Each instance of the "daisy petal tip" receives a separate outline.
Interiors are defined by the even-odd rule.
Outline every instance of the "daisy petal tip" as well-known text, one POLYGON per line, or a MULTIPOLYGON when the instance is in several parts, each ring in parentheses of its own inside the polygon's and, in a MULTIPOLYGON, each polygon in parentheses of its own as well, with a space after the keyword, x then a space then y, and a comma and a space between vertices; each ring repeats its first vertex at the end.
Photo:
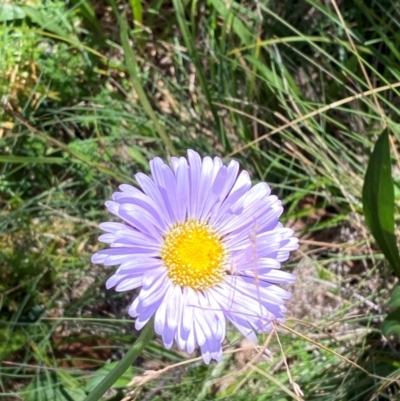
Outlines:
POLYGON ((107 255, 101 254, 97 252, 98 253, 93 254, 91 258, 91 262, 94 264, 102 264, 104 261, 107 255))
MULTIPOLYGON (((138 314, 139 315, 137 311, 136 312, 136 308, 132 307, 132 304, 131 306, 128 310, 128 314, 133 318, 137 318, 138 314)), ((135 329, 138 330, 139 330, 136 325, 136 321, 135 323, 135 329)))
POLYGON ((105 285, 107 290, 111 289, 111 288, 115 287, 120 280, 121 278, 119 276, 115 275, 113 275, 106 281, 105 285))
POLYGON ((163 342, 163 343, 166 349, 168 349, 168 350, 172 348, 173 342, 173 341, 168 342, 164 341, 163 342))
POLYGON ((138 331, 142 330, 142 329, 148 322, 148 320, 143 321, 139 321, 138 318, 135 323, 135 329, 138 331))
POLYGON ((202 357, 205 364, 208 365, 209 365, 209 364, 211 360, 211 356, 209 352, 205 352, 207 353, 202 353, 202 357))

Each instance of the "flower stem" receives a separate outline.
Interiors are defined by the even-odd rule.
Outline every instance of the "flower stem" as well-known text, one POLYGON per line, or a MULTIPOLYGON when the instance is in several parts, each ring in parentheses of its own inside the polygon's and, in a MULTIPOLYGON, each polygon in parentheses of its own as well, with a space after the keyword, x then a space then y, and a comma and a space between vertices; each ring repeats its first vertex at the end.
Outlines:
POLYGON ((119 362, 106 376, 90 393, 83 401, 98 401, 103 395, 106 391, 110 389, 113 384, 121 377, 137 358, 152 338, 154 333, 153 320, 150 320, 142 330, 139 336, 131 348, 119 362))

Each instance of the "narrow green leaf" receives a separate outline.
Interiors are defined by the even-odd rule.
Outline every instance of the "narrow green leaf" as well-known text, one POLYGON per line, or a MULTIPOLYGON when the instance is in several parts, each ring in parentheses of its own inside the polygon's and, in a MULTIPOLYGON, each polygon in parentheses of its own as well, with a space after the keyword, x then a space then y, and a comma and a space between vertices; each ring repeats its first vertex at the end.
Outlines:
POLYGON ((77 8, 78 11, 83 17, 86 21, 95 31, 97 35, 103 36, 104 34, 102 27, 99 21, 96 16, 96 13, 93 7, 90 2, 91 1, 85 0, 71 0, 71 1, 77 8))
POLYGON ((130 76, 135 90, 137 94, 141 104, 153 123, 156 131, 164 143, 169 152, 173 155, 175 151, 174 147, 164 129, 160 124, 147 96, 144 91, 139 79, 138 68, 134 52, 129 43, 128 26, 125 15, 121 19, 121 40, 127 67, 130 76))
MULTIPOLYGON (((87 392, 93 391, 101 382, 105 377, 109 373, 115 368, 118 363, 118 361, 114 362, 108 363, 103 366, 94 372, 93 373, 87 383, 85 388, 87 392)), ((131 365, 126 372, 121 376, 117 380, 114 384, 112 384, 111 388, 126 388, 132 379, 134 373, 133 368, 131 365)))
POLYGON ((148 161, 139 150, 138 148, 134 147, 127 147, 127 149, 126 150, 130 158, 138 163, 144 168, 146 169, 148 166, 148 161))
POLYGON ((50 18, 40 10, 34 7, 25 5, 20 7, 30 19, 39 26, 43 29, 54 33, 62 37, 69 37, 70 33, 66 31, 60 26, 59 21, 50 18))
POLYGON ((396 310, 388 314, 388 315, 385 319, 382 324, 382 332, 387 338, 391 335, 395 335, 400 338, 400 309, 396 309, 396 310))
POLYGON ((0 22, 11 21, 25 18, 25 13, 22 8, 16 5, 10 4, 3 4, 1 5, 0 6, 0 22))
POLYGON ((65 162, 66 160, 60 157, 36 157, 24 156, 4 155, 0 155, 0 162, 5 163, 47 163, 60 164, 65 162))
POLYGON ((394 225, 394 185, 391 173, 391 166, 388 130, 386 129, 382 133, 376 143, 369 161, 364 181, 362 196, 364 213, 366 222, 371 232, 380 248, 394 270, 395 274, 400 278, 400 259, 399 252, 397 248, 394 225))
POLYGON ((133 16, 135 21, 136 21, 142 24, 143 20, 142 3, 141 0, 130 0, 130 4, 132 9, 133 16))
POLYGON ((220 0, 210 0, 209 2, 211 6, 215 8, 215 9, 221 16, 223 20, 229 20, 235 33, 239 36, 243 44, 248 44, 252 39, 252 29, 248 26, 246 27, 245 23, 237 16, 232 8, 232 3, 220 0))
POLYGON ((397 285, 394 289, 392 293, 391 298, 387 306, 391 308, 395 308, 400 307, 400 285, 397 285))
POLYGON ((232 147, 227 137, 222 119, 221 119, 215 106, 203 72, 202 62, 200 62, 199 53, 194 46, 195 40, 191 34, 188 25, 185 15, 185 12, 182 0, 173 0, 173 4, 176 11, 177 20, 187 49, 190 56, 196 69, 196 75, 211 112, 213 115, 221 142, 226 151, 230 151, 232 147))
POLYGON ((124 356, 108 373, 87 396, 84 401, 98 401, 106 391, 110 389, 119 378, 130 368, 132 364, 150 341, 152 339, 154 332, 153 324, 154 325, 153 319, 149 321, 142 330, 139 336, 128 352, 124 356))
POLYGON ((283 92, 285 91, 285 87, 281 77, 279 76, 261 61, 257 59, 253 56, 252 55, 248 55, 244 57, 255 67, 256 67, 260 74, 264 79, 267 85, 271 85, 273 86, 280 91, 283 92))

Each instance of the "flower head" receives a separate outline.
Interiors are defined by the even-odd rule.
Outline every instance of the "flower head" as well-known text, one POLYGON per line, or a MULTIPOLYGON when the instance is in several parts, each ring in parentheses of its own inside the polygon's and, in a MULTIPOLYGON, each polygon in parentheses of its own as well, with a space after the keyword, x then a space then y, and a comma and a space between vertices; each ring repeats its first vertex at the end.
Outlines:
POLYGON ((283 227, 278 220, 284 208, 265 182, 252 186, 247 171, 239 171, 239 164, 233 160, 226 167, 218 157, 201 159, 198 153, 189 149, 187 158, 171 158, 172 169, 158 157, 150 162, 152 178, 140 173, 135 176, 141 190, 129 185, 120 185, 120 192, 113 193, 113 200, 106 202, 107 209, 124 223, 109 222, 99 225, 106 232, 98 239, 111 247, 93 254, 92 262, 119 267, 106 283, 107 288, 115 287, 117 291, 126 291, 141 287, 139 294, 129 308, 129 314, 136 318, 135 327, 139 330, 154 316, 155 332, 162 336, 165 347, 170 348, 175 340, 179 348, 192 354, 197 344, 201 349, 203 359, 207 364, 211 359, 220 360, 222 356, 222 345, 226 331, 227 319, 245 336, 256 341, 255 333, 271 330, 273 321, 283 321, 285 309, 284 302, 291 294, 276 285, 292 283, 296 277, 279 269, 282 261, 286 261, 291 251, 297 248, 297 241, 291 229, 283 227))

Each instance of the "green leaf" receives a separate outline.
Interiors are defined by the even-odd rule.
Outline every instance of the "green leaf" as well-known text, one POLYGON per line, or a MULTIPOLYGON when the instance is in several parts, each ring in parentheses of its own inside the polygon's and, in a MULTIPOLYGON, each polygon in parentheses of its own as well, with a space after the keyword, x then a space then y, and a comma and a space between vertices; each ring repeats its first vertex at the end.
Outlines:
POLYGON ((143 168, 147 169, 148 165, 148 160, 136 147, 127 147, 127 149, 126 150, 130 158, 140 164, 143 168))
MULTIPOLYGON (((106 364, 102 367, 94 372, 91 376, 86 385, 86 391, 89 392, 93 390, 118 363, 118 362, 114 362, 106 364)), ((134 372, 132 367, 129 367, 127 371, 121 376, 117 380, 110 388, 126 388, 134 376, 134 372)))
POLYGON ((56 34, 64 38, 69 37, 70 33, 66 31, 60 26, 59 22, 48 16, 41 10, 37 8, 30 6, 25 5, 20 7, 25 13, 32 21, 43 29, 56 34))
POLYGON ((392 293, 391 298, 387 306, 391 308, 395 308, 400 307, 400 285, 397 285, 394 289, 392 293))
POLYGON ((135 21, 139 22, 141 25, 143 21, 143 15, 142 4, 141 0, 130 0, 130 4, 132 9, 133 16, 135 21))
POLYGON ((383 333, 385 337, 389 337, 391 335, 395 335, 400 338, 400 309, 396 309, 396 310, 388 314, 383 323, 382 324, 382 333, 383 333))
POLYGON ((394 184, 392 179, 388 129, 385 129, 381 134, 376 143, 369 161, 364 181, 362 196, 364 213, 366 222, 370 230, 381 250, 394 270, 395 274, 400 278, 400 259, 399 252, 397 248, 394 225, 394 184))
POLYGON ((25 12, 19 6, 11 4, 2 4, 4 5, 0 5, 0 22, 11 21, 25 18, 25 12))

